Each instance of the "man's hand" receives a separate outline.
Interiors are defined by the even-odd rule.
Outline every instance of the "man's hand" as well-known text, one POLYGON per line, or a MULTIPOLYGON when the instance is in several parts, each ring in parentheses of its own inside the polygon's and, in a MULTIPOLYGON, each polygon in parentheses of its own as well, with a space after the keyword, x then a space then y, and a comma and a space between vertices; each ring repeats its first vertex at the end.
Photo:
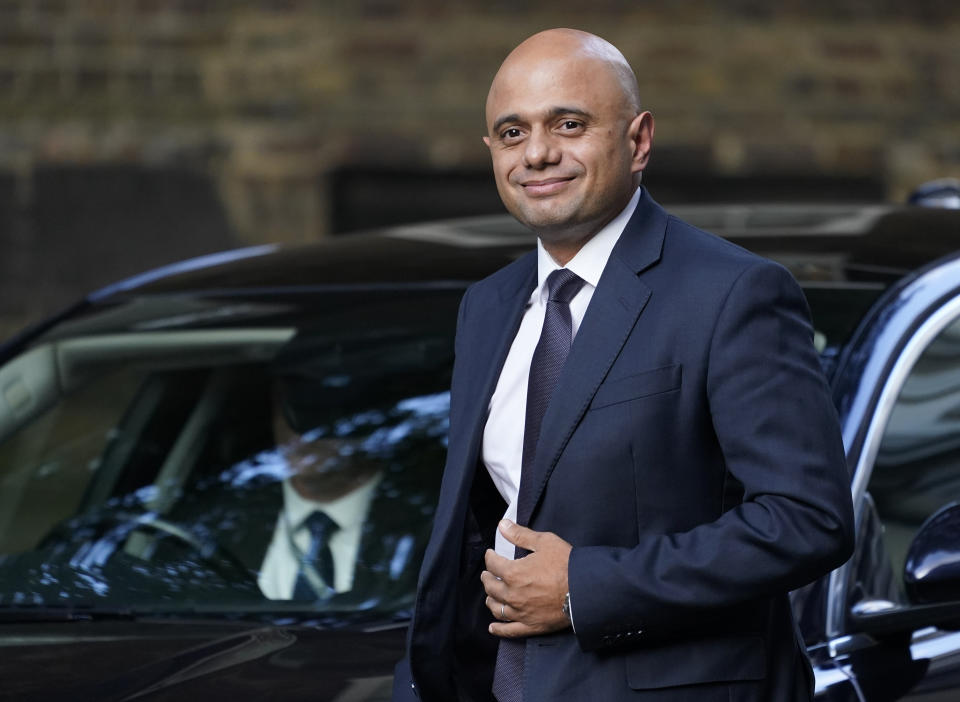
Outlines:
POLYGON ((485 555, 486 570, 480 575, 487 595, 486 604, 498 622, 491 623, 489 633, 506 638, 524 637, 558 631, 571 625, 561 608, 568 589, 567 571, 571 545, 555 534, 548 532, 538 532, 519 526, 508 520, 502 520, 499 525, 500 532, 509 542, 531 552, 527 557, 516 560, 506 559, 489 548, 485 555))

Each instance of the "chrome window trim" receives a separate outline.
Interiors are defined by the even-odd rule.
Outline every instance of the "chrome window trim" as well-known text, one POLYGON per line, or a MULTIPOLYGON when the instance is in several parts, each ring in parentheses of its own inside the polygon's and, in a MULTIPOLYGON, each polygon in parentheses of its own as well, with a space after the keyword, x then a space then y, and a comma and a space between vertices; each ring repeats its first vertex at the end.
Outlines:
POLYGON ((887 425, 895 403, 906 380, 920 356, 938 334, 960 315, 960 295, 950 300, 933 313, 916 331, 904 348, 891 371, 885 384, 869 426, 858 462, 851 488, 854 502, 858 505, 865 492, 879 448, 880 440, 887 425))
POLYGON ((925 659, 934 660, 956 654, 960 649, 960 632, 944 631, 932 628, 917 631, 913 637, 910 648, 913 660, 920 660, 925 659))
MULTIPOLYGON (((859 531, 861 515, 860 505, 872 472, 874 461, 879 450, 879 444, 900 391, 919 357, 933 339, 945 328, 960 316, 960 295, 955 295, 937 309, 918 327, 900 353, 885 382, 870 421, 851 484, 852 499, 856 513, 856 524, 859 531)), ((842 634, 845 610, 847 573, 850 567, 849 562, 830 573, 827 596, 826 630, 828 638, 835 638, 842 634)), ((937 269, 927 274, 938 278, 947 271, 937 269)), ((957 261, 952 261, 944 267, 951 269, 958 266, 957 261)), ((954 277, 950 287, 954 288, 956 284, 954 277)))

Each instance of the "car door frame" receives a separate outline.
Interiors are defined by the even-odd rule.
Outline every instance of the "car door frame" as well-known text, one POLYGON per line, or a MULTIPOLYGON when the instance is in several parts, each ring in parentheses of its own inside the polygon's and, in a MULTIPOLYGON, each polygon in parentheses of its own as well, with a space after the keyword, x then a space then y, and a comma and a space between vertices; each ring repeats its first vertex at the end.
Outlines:
MULTIPOLYGON (((834 399, 839 410, 848 466, 851 470, 851 487, 858 533, 864 516, 866 490, 883 435, 900 391, 921 354, 944 328, 960 318, 960 257, 959 253, 934 262, 898 282, 874 305, 843 352, 833 377, 834 399)), ((818 693, 850 682, 849 699, 864 699, 846 658, 852 653, 874 644, 875 638, 850 628, 849 595, 852 560, 827 575, 823 627, 825 635, 825 656, 818 657, 822 662, 815 666, 818 693)), ((912 631, 910 646, 914 658, 938 658, 960 652, 960 633, 925 628, 912 631)))

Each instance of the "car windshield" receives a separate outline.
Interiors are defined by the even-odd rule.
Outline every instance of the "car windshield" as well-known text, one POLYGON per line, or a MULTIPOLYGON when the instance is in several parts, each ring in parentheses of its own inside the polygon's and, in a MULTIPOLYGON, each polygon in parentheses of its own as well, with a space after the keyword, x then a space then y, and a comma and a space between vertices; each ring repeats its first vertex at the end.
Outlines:
POLYGON ((51 332, 0 369, 0 607, 82 607, 107 610, 367 613, 390 617, 408 613, 414 599, 417 572, 432 521, 445 449, 456 308, 463 289, 380 290, 279 294, 261 299, 207 304, 135 300, 98 311, 51 332), (329 524, 325 536, 314 527, 319 520, 329 524))

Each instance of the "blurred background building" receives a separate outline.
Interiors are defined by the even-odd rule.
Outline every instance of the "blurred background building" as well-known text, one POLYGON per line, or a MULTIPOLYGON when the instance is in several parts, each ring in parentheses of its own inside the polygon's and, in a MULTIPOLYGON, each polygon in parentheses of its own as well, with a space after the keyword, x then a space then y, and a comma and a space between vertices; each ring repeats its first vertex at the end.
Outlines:
POLYGON ((645 182, 661 202, 814 200, 901 201, 923 180, 960 174, 960 2, 943 0, 875 0, 583 1, 305 0, 0 0, 0 339, 96 287, 150 267, 221 249, 265 242, 302 242, 391 223, 501 211, 481 137, 485 91, 502 58, 524 37, 543 28, 569 25, 598 33, 617 45, 635 67, 646 105, 657 117, 656 149, 645 182))

